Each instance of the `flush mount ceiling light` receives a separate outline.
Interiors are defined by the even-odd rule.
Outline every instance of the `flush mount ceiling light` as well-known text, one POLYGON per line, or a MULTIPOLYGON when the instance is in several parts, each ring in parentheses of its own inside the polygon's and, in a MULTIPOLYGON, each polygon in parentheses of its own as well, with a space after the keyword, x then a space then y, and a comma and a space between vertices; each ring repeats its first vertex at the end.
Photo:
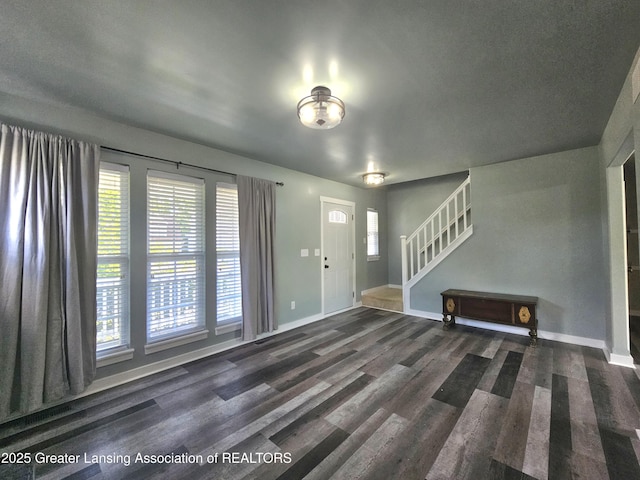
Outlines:
POLYGON ((370 185, 374 186, 379 185, 383 183, 385 179, 385 174, 381 172, 369 172, 363 175, 363 180, 366 185, 370 185))
POLYGON ((297 114, 302 124, 310 128, 317 129, 330 129, 340 124, 345 114, 345 105, 340 99, 331 95, 331 90, 323 86, 317 86, 311 91, 311 95, 300 100, 297 106, 297 114))

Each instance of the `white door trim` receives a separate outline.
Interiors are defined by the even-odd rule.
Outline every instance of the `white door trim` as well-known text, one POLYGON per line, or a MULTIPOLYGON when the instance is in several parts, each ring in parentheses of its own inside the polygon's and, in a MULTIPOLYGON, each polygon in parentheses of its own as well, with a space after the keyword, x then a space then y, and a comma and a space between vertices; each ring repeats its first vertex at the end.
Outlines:
POLYGON ((319 267, 321 278, 321 311, 323 316, 326 316, 325 307, 324 269, 325 246, 324 245, 324 220, 323 215, 325 203, 332 203, 352 207, 353 217, 351 224, 351 234, 352 244, 351 246, 353 254, 352 263, 353 278, 352 283, 352 307, 355 306, 356 273, 355 244, 356 202, 324 196, 320 196, 321 252, 319 267))
POLYGON ((609 272, 609 301, 608 310, 610 325, 605 353, 610 352, 607 356, 609 363, 633 365, 633 359, 630 353, 629 310, 627 275, 627 250, 626 241, 625 192, 623 165, 634 153, 634 134, 632 129, 628 134, 615 156, 608 164, 605 170, 607 221, 607 233, 609 242, 607 256, 609 272))

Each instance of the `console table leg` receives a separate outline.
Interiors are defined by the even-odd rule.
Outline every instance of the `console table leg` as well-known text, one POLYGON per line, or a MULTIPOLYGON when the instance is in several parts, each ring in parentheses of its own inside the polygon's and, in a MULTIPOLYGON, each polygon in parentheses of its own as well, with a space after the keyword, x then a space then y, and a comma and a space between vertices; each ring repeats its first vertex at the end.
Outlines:
POLYGON ((451 328, 455 328, 456 325, 455 320, 455 316, 453 315, 443 315, 443 330, 447 330, 451 328))

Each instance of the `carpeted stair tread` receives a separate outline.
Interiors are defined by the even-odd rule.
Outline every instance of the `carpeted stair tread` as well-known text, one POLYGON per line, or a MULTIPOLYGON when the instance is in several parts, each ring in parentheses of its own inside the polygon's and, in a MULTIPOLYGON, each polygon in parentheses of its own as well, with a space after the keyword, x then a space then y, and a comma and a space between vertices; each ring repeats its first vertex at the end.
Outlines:
POLYGON ((362 295, 362 305, 369 307, 401 312, 403 311, 402 290, 397 288, 380 288, 366 293, 362 295))

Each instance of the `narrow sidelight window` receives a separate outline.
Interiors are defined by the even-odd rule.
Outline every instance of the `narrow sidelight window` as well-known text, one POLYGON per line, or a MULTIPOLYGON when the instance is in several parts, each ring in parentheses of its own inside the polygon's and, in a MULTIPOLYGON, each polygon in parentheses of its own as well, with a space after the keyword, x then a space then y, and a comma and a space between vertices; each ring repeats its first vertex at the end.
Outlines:
POLYGON ((378 219, 378 212, 373 209, 367 209, 367 260, 379 260, 379 242, 378 219))
POLYGON ((129 263, 129 169, 125 166, 101 162, 99 174, 98 199, 97 256, 97 346, 98 356, 110 349, 129 346, 129 313, 130 309, 129 296, 130 286, 129 263))

